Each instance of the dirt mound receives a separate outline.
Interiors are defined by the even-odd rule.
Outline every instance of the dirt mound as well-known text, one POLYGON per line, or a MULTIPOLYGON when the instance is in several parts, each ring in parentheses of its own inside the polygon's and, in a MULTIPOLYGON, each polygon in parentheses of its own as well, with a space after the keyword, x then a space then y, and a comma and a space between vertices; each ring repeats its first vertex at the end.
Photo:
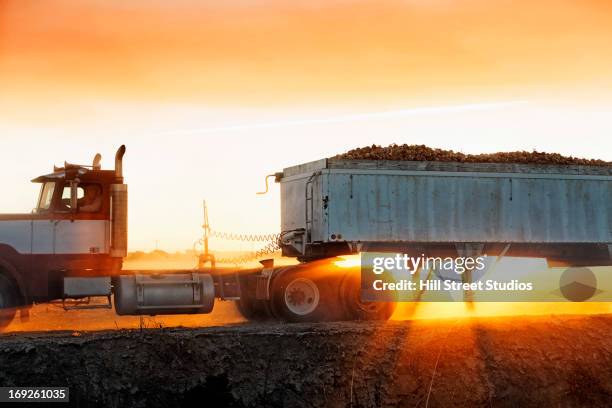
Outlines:
POLYGON ((0 386, 69 386, 72 406, 144 407, 205 406, 333 407, 460 406, 608 406, 612 396, 612 315, 595 316, 465 319, 454 321, 426 321, 375 323, 346 323, 282 325, 276 324, 193 329, 146 330, 82 333, 11 334, 0 337, 0 386))
POLYGON ((518 151, 512 152, 502 152, 487 154, 466 154, 450 150, 436 149, 423 145, 392 144, 386 147, 375 145, 353 149, 343 154, 335 155, 332 159, 367 160, 390 160, 423 161, 463 162, 482 163, 506 163, 529 164, 566 165, 612 166, 612 162, 593 159, 585 159, 565 156, 555 153, 518 151))

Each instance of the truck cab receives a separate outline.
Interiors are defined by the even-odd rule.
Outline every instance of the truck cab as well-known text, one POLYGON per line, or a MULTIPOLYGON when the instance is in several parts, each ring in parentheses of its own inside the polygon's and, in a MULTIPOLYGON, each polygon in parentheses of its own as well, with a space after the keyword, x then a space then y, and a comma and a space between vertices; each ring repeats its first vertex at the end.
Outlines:
POLYGON ((123 257, 127 254, 127 185, 123 184, 122 161, 126 147, 122 146, 116 153, 114 170, 102 170, 100 166, 100 156, 96 155, 92 165, 78 165, 67 163, 62 167, 54 167, 53 172, 36 178, 31 181, 40 184, 40 193, 34 210, 28 214, 0 214, 0 306, 4 319, 0 315, 0 324, 10 316, 14 308, 62 298, 64 294, 65 279, 72 277, 114 276, 121 271, 123 257))

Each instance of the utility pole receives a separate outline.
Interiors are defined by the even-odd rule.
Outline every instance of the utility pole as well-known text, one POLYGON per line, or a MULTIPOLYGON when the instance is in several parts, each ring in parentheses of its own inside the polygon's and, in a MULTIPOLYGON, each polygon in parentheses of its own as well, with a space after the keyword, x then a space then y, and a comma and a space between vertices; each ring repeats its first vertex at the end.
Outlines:
POLYGON ((207 201, 203 200, 203 226, 202 224, 203 232, 202 242, 203 246, 203 253, 200 254, 198 262, 198 268, 202 270, 208 261, 211 265, 211 270, 215 270, 215 260, 214 255, 209 253, 209 242, 210 228, 208 218, 208 214, 206 202, 207 201))

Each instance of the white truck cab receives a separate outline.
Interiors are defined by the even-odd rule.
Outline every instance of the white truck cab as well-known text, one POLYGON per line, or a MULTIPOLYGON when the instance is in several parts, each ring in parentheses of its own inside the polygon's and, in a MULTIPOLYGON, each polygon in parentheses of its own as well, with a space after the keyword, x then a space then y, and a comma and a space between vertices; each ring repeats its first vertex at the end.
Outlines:
POLYGON ((114 170, 101 170, 100 165, 100 155, 96 156, 91 166, 66 164, 62 168, 54 167, 53 172, 36 178, 32 181, 41 185, 38 201, 34 210, 26 214, 0 214, 0 311, 0 327, 13 317, 16 307, 28 306, 33 303, 65 298, 65 278, 112 277, 121 271, 123 257, 127 254, 127 185, 123 184, 122 163, 125 146, 121 146, 116 155, 114 170))

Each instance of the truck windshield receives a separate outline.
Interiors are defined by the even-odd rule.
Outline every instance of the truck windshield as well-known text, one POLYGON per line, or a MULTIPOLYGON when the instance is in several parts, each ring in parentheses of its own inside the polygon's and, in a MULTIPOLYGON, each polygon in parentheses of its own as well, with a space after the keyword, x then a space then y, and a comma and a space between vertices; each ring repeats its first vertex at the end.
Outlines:
POLYGON ((49 210, 52 202, 53 195, 55 188, 55 182, 46 182, 42 186, 37 209, 39 211, 44 211, 49 210))

